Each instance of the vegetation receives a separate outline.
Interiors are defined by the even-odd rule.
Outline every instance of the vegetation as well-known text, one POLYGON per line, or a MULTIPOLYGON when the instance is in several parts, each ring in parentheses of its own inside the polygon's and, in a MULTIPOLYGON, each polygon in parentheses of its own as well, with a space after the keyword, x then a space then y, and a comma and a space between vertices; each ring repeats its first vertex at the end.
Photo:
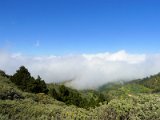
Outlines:
POLYGON ((23 66, 22 65, 13 76, 11 76, 10 80, 18 86, 21 90, 34 93, 47 93, 48 91, 46 84, 44 81, 44 80, 41 79, 39 75, 37 79, 36 79, 30 75, 29 71, 23 66))
POLYGON ((105 100, 104 95, 98 92, 94 91, 77 91, 77 90, 66 87, 64 85, 52 84, 50 86, 50 94, 51 96, 59 101, 61 101, 67 104, 68 105, 74 105, 82 108, 86 108, 87 110, 87 108, 92 107, 99 106, 100 101, 101 102, 104 102, 105 100))
POLYGON ((148 77, 145 78, 132 81, 130 82, 132 83, 136 83, 144 86, 148 88, 152 89, 152 92, 156 93, 160 92, 160 73, 159 73, 155 75, 150 75, 152 76, 148 77))
POLYGON ((13 76, 9 77, 3 71, 0 75, 0 120, 76 120, 137 120, 160 120, 160 97, 158 83, 156 85, 156 81, 160 81, 159 74, 146 78, 125 83, 110 83, 105 85, 101 87, 97 91, 93 90, 86 90, 80 91, 69 88, 59 84, 50 84, 46 85, 44 81, 39 77, 36 79, 30 76, 30 74, 26 68, 23 65, 13 76), (48 94, 46 94, 45 90, 48 90, 48 94))
POLYGON ((0 70, 0 71, 0 76, 6 77, 8 78, 11 77, 4 72, 6 71, 0 70))

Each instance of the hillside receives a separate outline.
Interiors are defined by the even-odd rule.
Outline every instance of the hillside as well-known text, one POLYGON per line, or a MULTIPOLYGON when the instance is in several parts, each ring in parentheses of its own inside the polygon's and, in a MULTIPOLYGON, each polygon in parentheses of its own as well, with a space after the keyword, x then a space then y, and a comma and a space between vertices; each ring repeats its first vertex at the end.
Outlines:
POLYGON ((108 100, 110 100, 114 98, 121 97, 126 97, 126 95, 131 94, 138 95, 136 94, 147 93, 145 94, 153 93, 157 93, 157 95, 160 91, 160 74, 158 73, 159 74, 152 75, 148 77, 141 79, 134 80, 127 82, 123 81, 125 82, 118 82, 108 83, 100 87, 99 87, 98 91, 99 91, 107 96, 108 100))
MULTIPOLYGON (((160 95, 152 92, 154 89, 146 86, 145 82, 149 80, 141 82, 141 80, 137 81, 133 81, 129 83, 117 85, 111 84, 107 88, 100 91, 88 90, 79 91, 56 84, 48 84, 47 87, 49 91, 48 94, 42 93, 38 93, 26 92, 22 90, 10 80, 10 77, 4 75, 0 75, 0 120, 75 120, 73 119, 80 120, 128 120, 126 119, 135 120, 156 120, 160 119, 160 95), (84 100, 82 104, 87 106, 79 106, 79 99, 84 100), (55 91, 60 98, 59 99, 53 96, 53 91, 55 91), (73 99, 72 95, 77 97, 78 99, 73 99), (103 99, 105 101, 98 101, 99 98, 103 99), (75 101, 78 104, 74 104, 75 101), (65 92, 60 91, 64 90, 65 92)), ((149 81, 152 83, 152 78, 154 80, 153 75, 149 81)))
POLYGON ((142 85, 150 89, 152 89, 152 92, 156 93, 160 92, 160 73, 157 74, 153 75, 152 75, 149 77, 147 77, 142 79, 134 80, 130 82, 129 83, 129 84, 134 83, 142 85))

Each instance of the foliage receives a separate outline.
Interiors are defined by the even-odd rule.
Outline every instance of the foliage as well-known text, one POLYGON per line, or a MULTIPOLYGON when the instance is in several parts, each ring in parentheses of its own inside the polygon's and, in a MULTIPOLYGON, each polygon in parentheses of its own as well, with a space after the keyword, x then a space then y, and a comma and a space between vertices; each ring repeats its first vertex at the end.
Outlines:
POLYGON ((150 89, 152 89, 152 92, 156 93, 160 92, 160 73, 159 73, 155 75, 150 75, 152 76, 148 77, 142 79, 134 80, 128 83, 136 83, 144 86, 150 89))
POLYGON ((112 82, 105 84, 99 87, 98 90, 98 91, 103 92, 109 91, 112 90, 116 90, 116 89, 121 87, 122 85, 123 87, 123 82, 112 82))
POLYGON ((160 98, 159 100, 160 95, 146 95, 142 95, 132 96, 125 99, 116 99, 112 100, 107 104, 105 104, 105 103, 98 107, 87 110, 85 109, 76 107, 71 105, 67 106, 64 104, 57 102, 51 98, 46 96, 45 98, 43 95, 36 95, 36 99, 40 99, 39 100, 38 102, 31 99, 26 99, 18 101, 14 100, 6 100, 0 101, 0 118, 14 120, 28 119, 33 120, 73 120, 77 119, 92 120, 156 120, 160 119, 160 98))
POLYGON ((0 75, 0 99, 5 99, 3 100, 8 99, 19 99, 24 98, 22 94, 22 90, 21 92, 12 82, 8 80, 9 79, 5 77, 0 75))
MULTIPOLYGON (((0 95, 3 94, 14 91, 15 93, 20 95, 24 97, 23 99, 13 99, 15 100, 6 99, 4 100, 0 99, 0 120, 59 120, 160 120, 160 94, 153 94, 152 91, 155 87, 150 88, 145 85, 146 81, 140 82, 135 81, 121 85, 118 87, 110 87, 107 91, 103 90, 102 92, 91 90, 86 90, 80 91, 69 88, 62 85, 52 84, 48 84, 49 94, 40 93, 36 94, 34 93, 30 93, 22 91, 20 87, 14 84, 6 77, 0 75, 0 95), (106 99, 107 98, 110 100, 106 101, 106 99), (99 106, 95 105, 99 104, 99 106)), ((35 81, 37 80, 36 87, 33 87, 35 91, 39 91, 41 87, 39 85, 39 81, 42 81, 39 76, 35 81)), ((31 87, 28 86, 28 88, 33 88, 31 87)), ((156 80, 152 78, 153 81, 156 80)))
POLYGON ((74 89, 69 88, 64 86, 65 85, 55 85, 57 84, 53 85, 53 87, 50 87, 50 95, 56 99, 60 101, 64 102, 68 105, 75 105, 79 107, 86 108, 98 106, 100 102, 104 102, 105 100, 104 96, 103 95, 103 94, 98 93, 94 91, 93 96, 88 98, 89 97, 87 97, 83 94, 92 93, 89 91, 85 91, 88 93, 81 92, 74 89))
POLYGON ((134 83, 130 83, 129 85, 129 83, 125 83, 125 84, 118 87, 114 87, 116 86, 114 84, 111 88, 110 86, 109 89, 107 87, 107 91, 103 90, 103 92, 105 96, 107 101, 109 101, 113 99, 116 99, 125 98, 131 95, 132 94, 137 95, 135 94, 146 93, 151 93, 152 91, 152 89, 150 89, 142 85, 134 83))
POLYGON ((16 72, 13 76, 11 76, 10 80, 14 83, 21 89, 24 91, 36 93, 47 93, 48 91, 47 87, 44 81, 44 80, 41 79, 39 75, 37 79, 36 79, 32 77, 27 69, 23 66, 21 66, 16 72))
POLYGON ((124 91, 128 91, 128 93, 134 93, 132 94, 143 93, 151 93, 152 91, 152 90, 144 86, 139 84, 133 84, 135 83, 131 84, 127 84, 120 88, 124 90, 124 91))
POLYGON ((106 107, 105 105, 104 111, 102 115, 102 119, 103 118, 106 120, 140 120, 159 120, 160 118, 160 102, 159 95, 155 95, 147 94, 149 95, 143 94, 143 95, 141 94, 137 96, 132 95, 129 97, 125 99, 115 99, 109 102, 109 103, 106 107))
POLYGON ((5 73, 5 71, 1 70, 0 69, 0 74, 1 76, 9 78, 10 76, 5 73))
POLYGON ((5 73, 3 70, 0 70, 0 75, 4 77, 5 77, 6 74, 5 73))

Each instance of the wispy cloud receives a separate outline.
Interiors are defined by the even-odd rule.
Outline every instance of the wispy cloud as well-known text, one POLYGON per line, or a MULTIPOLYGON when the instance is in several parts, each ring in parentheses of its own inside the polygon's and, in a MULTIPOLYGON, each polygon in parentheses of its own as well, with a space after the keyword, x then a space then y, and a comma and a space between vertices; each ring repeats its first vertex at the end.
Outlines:
POLYGON ((35 47, 39 47, 40 46, 40 42, 37 40, 35 44, 35 47))
POLYGON ((160 72, 160 54, 147 55, 145 54, 130 54, 125 51, 120 51, 113 53, 105 52, 107 53, 89 54, 76 55, 56 56, 36 56, 32 57, 23 55, 18 53, 16 54, 10 54, 6 52, 1 52, 0 50, 0 69, 4 69, 7 73, 12 74, 18 69, 20 65, 25 65, 29 70, 32 74, 34 76, 40 75, 46 82, 61 82, 67 80, 73 80, 71 83, 72 86, 78 89, 93 88, 95 88, 106 83, 114 81, 123 80, 130 80, 138 78, 140 78, 160 72))

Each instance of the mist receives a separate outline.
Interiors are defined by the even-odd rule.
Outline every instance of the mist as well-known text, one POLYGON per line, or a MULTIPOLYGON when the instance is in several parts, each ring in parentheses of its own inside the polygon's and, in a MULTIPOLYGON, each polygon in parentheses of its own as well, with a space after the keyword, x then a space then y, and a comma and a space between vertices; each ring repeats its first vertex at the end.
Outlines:
POLYGON ((74 88, 79 89, 93 89, 98 87, 109 82, 119 81, 120 80, 127 81, 135 79, 141 78, 158 73, 159 71, 160 73, 160 54, 135 54, 127 53, 126 51, 122 50, 114 53, 104 52, 106 53, 86 54, 75 55, 53 56, 55 55, 47 56, 28 56, 23 54, 17 53, 11 53, 4 51, 0 51, 0 69, 5 71, 8 74, 14 74, 19 67, 23 65, 28 69, 32 76, 37 77, 37 75, 40 75, 42 79, 43 79, 48 83, 53 83, 51 82, 57 83, 66 81, 70 81, 68 85, 74 88))

